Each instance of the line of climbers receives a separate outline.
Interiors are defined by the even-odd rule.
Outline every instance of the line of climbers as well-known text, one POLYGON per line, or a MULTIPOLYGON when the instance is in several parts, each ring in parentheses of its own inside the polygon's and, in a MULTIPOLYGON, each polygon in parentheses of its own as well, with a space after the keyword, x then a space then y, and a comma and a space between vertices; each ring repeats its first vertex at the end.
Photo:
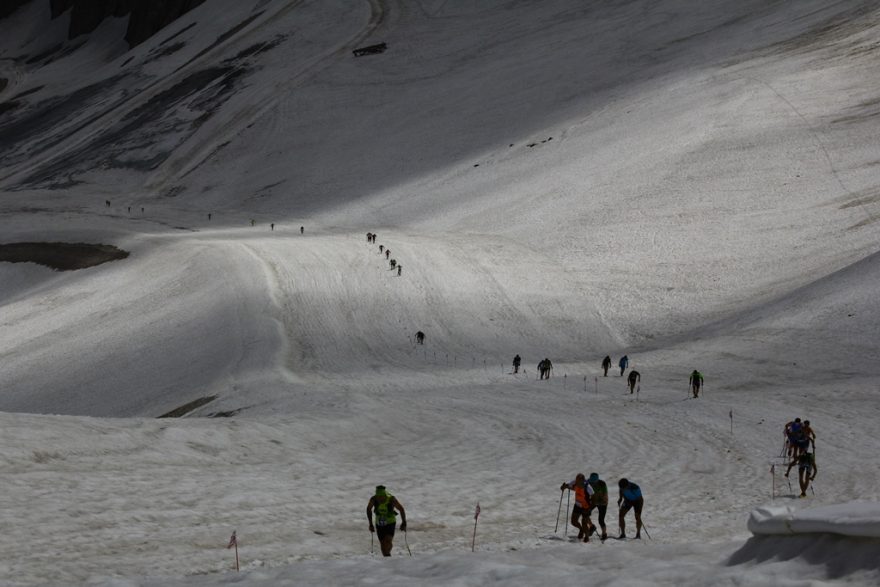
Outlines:
POLYGON ((812 482, 815 478, 818 470, 815 457, 815 444, 816 436, 808 419, 802 422, 800 418, 796 418, 786 424, 783 431, 784 435, 783 455, 788 457, 789 461, 784 477, 788 478, 792 468, 797 466, 799 485, 801 492, 799 497, 806 497, 806 492, 812 482), (812 452, 808 451, 812 447, 812 452))
MULTIPOLYGON (((608 538, 605 520, 608 503, 608 489, 605 481, 601 480, 598 473, 592 472, 588 478, 582 473, 578 473, 572 481, 562 483, 560 490, 574 491, 575 503, 569 523, 579 530, 577 538, 586 542, 590 542, 590 536, 598 531, 591 517, 593 510, 598 510, 598 523, 601 530, 600 540, 604 541, 608 538)), ((625 478, 621 478, 618 483, 619 495, 617 502, 618 508, 618 521, 620 533, 617 539, 626 539, 625 516, 632 509, 635 515, 636 527, 635 539, 640 539, 643 526, 641 516, 644 504, 644 499, 639 486, 625 478)))
MULTIPOLYGON (((391 250, 380 243, 379 248, 379 255, 384 255, 389 264, 392 271, 396 270, 397 276, 402 276, 402 264, 399 264, 396 259, 390 258, 391 250)), ((366 235, 367 243, 375 244, 377 235, 369 231, 366 235)))
MULTIPOLYGON (((597 523, 601 529, 600 539, 604 542, 608 537, 605 519, 608 505, 608 489, 605 481, 600 479, 598 473, 592 472, 588 478, 582 473, 578 473, 574 480, 561 484, 561 491, 573 491, 575 495, 575 503, 569 522, 573 526, 579 530, 577 538, 585 542, 590 542, 590 536, 598 532, 590 517, 595 509, 598 513, 597 523)), ((377 535, 383 556, 390 557, 393 546, 393 540, 397 526, 397 514, 401 517, 400 530, 406 532, 407 528, 406 511, 398 499, 389 493, 384 485, 378 485, 369 500, 366 509, 369 531, 377 535)), ((625 478, 621 478, 618 483, 619 495, 617 502, 619 531, 618 539, 626 539, 625 518, 630 509, 634 512, 636 527, 635 539, 640 539, 644 525, 641 517, 644 505, 644 499, 639 486, 625 478)))

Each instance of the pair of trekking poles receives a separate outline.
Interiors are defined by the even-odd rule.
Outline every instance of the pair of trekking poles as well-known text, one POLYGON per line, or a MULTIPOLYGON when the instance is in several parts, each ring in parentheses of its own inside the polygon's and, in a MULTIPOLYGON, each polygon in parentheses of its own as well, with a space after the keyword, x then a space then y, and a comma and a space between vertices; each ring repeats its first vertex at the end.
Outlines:
MULTIPOLYGON (((567 537, 568 523, 567 523, 570 505, 570 499, 571 491, 570 488, 567 494, 568 498, 566 504, 566 523, 564 532, 564 536, 567 537)), ((563 498, 561 492, 560 498, 555 529, 554 534, 558 534, 558 528, 561 511, 562 500, 563 498)), ((641 524, 642 528, 645 532, 646 536, 651 540, 653 540, 650 535, 646 526, 645 522, 642 520, 641 524)))
MULTIPOLYGON (((374 533, 370 531, 371 539, 371 545, 370 550, 371 556, 375 556, 374 547, 374 533)), ((404 533, 405 546, 410 557, 412 557, 412 553, 408 545, 407 534, 405 530, 404 533)))

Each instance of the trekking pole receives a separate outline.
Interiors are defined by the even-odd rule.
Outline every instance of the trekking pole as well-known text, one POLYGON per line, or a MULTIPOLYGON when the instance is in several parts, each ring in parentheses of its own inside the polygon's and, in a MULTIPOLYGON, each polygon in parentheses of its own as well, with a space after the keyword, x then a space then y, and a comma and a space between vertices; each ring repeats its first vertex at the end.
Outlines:
POLYGON ((408 544, 407 537, 407 533, 404 529, 404 533, 405 545, 410 557, 412 557, 412 553, 408 544))
POLYGON ((772 490, 771 499, 775 499, 775 463, 772 463, 770 468, 771 476, 772 482, 771 480, 772 490))
POLYGON ((558 526, 561 512, 561 508, 564 492, 565 491, 561 491, 557 516, 556 525, 554 532, 554 534, 558 534, 558 526))
POLYGON ((570 500, 571 490, 570 488, 567 495, 568 497, 566 501, 566 519, 564 535, 567 539, 568 526, 569 512, 570 500))
POLYGON ((645 532, 646 536, 651 540, 653 540, 648 532, 647 526, 646 525, 644 521, 642 521, 642 528, 645 532))
POLYGON ((371 538, 371 545, 370 550, 371 556, 374 556, 374 541, 373 532, 370 532, 371 538))

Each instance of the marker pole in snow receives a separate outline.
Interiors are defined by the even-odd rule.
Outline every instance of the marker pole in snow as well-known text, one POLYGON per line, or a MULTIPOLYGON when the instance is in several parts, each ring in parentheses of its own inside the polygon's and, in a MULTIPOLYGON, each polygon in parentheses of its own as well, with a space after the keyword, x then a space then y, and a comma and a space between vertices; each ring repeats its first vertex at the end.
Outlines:
POLYGON ((238 571, 240 570, 239 557, 237 539, 237 534, 235 530, 234 530, 231 536, 228 544, 227 549, 234 547, 235 551, 235 570, 238 571))
POLYGON ((731 436, 733 436, 733 413, 731 409, 729 413, 730 423, 730 428, 731 436))
POLYGON ((597 396, 598 394, 598 377, 594 377, 595 387, 595 392, 597 396))
POLYGON ((478 502, 475 509, 475 513, 474 517, 475 521, 473 534, 472 541, 472 553, 475 549, 475 540, 477 528, 478 518, 480 514, 481 510, 478 502))
POLYGON ((558 526, 561 512, 561 508, 563 497, 564 492, 562 490, 560 493, 560 498, 557 516, 556 525, 554 532, 554 534, 558 533, 558 526))

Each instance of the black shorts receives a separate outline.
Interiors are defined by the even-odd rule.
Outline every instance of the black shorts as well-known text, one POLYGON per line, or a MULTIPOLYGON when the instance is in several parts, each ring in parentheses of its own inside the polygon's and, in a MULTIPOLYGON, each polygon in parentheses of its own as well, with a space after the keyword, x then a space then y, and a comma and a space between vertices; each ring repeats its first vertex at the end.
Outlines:
POLYGON ((644 498, 638 498, 636 501, 624 500, 620 508, 621 515, 625 515, 631 508, 634 509, 636 514, 640 516, 643 506, 644 502, 644 498))
POLYGON ((376 533, 379 540, 382 540, 386 538, 393 538, 395 532, 396 526, 396 522, 391 524, 381 525, 376 525, 376 533))

